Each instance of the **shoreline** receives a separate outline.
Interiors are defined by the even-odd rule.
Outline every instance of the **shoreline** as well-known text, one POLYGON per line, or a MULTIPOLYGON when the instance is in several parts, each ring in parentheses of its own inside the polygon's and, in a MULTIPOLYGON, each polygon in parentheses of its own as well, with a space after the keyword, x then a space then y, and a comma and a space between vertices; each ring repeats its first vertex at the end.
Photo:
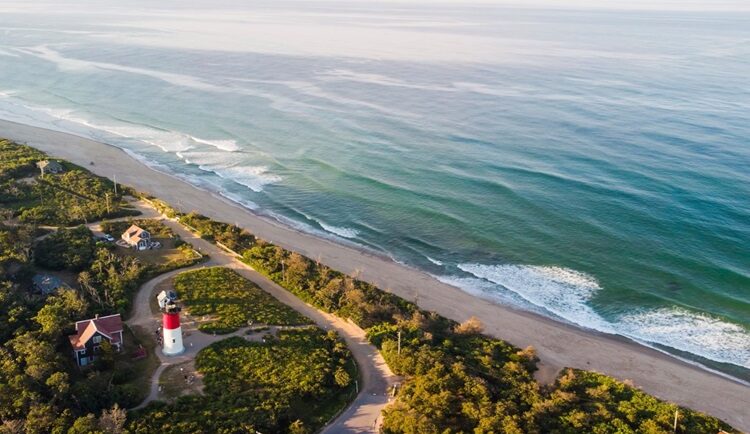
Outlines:
POLYGON ((36 147, 52 155, 69 160, 86 168, 99 175, 111 178, 115 175, 118 181, 155 196, 186 212, 194 210, 217 220, 237 224, 262 238, 311 258, 316 258, 333 268, 348 274, 359 271, 359 278, 411 301, 418 299, 420 308, 434 311, 459 322, 476 315, 485 325, 485 332, 519 347, 534 346, 541 360, 539 378, 550 381, 563 366, 596 371, 624 380, 631 380, 646 393, 719 417, 740 430, 750 431, 750 415, 744 415, 750 406, 750 386, 724 374, 639 343, 625 337, 589 330, 472 295, 417 269, 394 261, 386 255, 311 234, 256 213, 216 193, 201 189, 173 175, 153 169, 117 147, 70 134, 0 119, 0 136, 36 147))

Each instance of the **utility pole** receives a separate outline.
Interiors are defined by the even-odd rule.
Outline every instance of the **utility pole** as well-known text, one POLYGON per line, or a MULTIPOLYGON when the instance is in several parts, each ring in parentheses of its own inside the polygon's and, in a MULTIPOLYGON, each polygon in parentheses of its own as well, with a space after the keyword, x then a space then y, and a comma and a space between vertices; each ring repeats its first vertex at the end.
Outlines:
POLYGON ((402 333, 400 329, 398 331, 398 337, 397 352, 397 356, 400 357, 401 347, 401 339, 402 333))
POLYGON ((676 409, 675 411, 673 427, 673 433, 677 434, 677 425, 678 421, 679 409, 676 409))
POLYGON ((114 194, 117 195, 117 185, 116 174, 113 174, 114 190, 114 194))
POLYGON ((110 193, 105 193, 106 200, 107 214, 109 214, 111 213, 110 208, 110 193))
POLYGON ((282 278, 284 283, 286 283, 285 266, 285 262, 282 258, 281 262, 282 268, 282 278))

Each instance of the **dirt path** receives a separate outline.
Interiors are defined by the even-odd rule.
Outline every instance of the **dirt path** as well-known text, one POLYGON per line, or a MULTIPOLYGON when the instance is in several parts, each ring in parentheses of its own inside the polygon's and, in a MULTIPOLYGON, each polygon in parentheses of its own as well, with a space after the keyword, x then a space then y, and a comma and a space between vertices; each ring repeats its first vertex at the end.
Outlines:
MULTIPOLYGON (((137 293, 131 318, 126 322, 130 325, 144 327, 148 330, 158 327, 160 318, 151 312, 149 300, 156 286, 177 274, 188 270, 213 266, 222 266, 230 268, 256 284, 276 298, 314 321, 316 325, 326 330, 335 330, 344 340, 355 358, 359 371, 359 395, 336 419, 323 429, 322 433, 378 433, 381 411, 390 402, 389 391, 399 380, 391 371, 376 348, 368 342, 364 330, 351 322, 323 312, 305 303, 286 290, 240 261, 233 255, 190 232, 179 223, 166 219, 162 221, 185 241, 191 243, 196 250, 211 257, 208 262, 195 266, 166 273, 146 282, 137 293)), ((167 366, 191 360, 202 349, 214 342, 233 336, 244 335, 245 328, 231 334, 214 336, 203 333, 196 330, 184 338, 186 350, 184 354, 173 357, 164 356, 158 348, 156 352, 161 364, 152 376, 150 393, 146 400, 135 408, 141 408, 159 397, 158 379, 167 366)), ((135 206, 147 216, 153 215, 153 210, 142 202, 135 206)), ((184 321, 183 328, 189 331, 191 326, 189 321, 184 321)))

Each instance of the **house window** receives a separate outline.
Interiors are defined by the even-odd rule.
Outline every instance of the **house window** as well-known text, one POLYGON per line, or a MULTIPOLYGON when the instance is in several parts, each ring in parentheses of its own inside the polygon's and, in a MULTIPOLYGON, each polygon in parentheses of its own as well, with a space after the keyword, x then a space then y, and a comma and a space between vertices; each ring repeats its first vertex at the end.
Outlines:
POLYGON ((102 343, 101 342, 101 336, 94 336, 93 339, 93 343, 96 344, 102 343))

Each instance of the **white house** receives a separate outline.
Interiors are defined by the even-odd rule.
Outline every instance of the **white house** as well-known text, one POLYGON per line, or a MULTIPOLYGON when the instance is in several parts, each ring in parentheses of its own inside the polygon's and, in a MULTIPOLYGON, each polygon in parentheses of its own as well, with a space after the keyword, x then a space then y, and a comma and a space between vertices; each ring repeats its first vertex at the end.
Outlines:
POLYGON ((148 249, 151 245, 151 236, 149 232, 141 228, 136 225, 132 225, 129 229, 122 234, 121 238, 130 246, 138 250, 144 250, 148 249))

